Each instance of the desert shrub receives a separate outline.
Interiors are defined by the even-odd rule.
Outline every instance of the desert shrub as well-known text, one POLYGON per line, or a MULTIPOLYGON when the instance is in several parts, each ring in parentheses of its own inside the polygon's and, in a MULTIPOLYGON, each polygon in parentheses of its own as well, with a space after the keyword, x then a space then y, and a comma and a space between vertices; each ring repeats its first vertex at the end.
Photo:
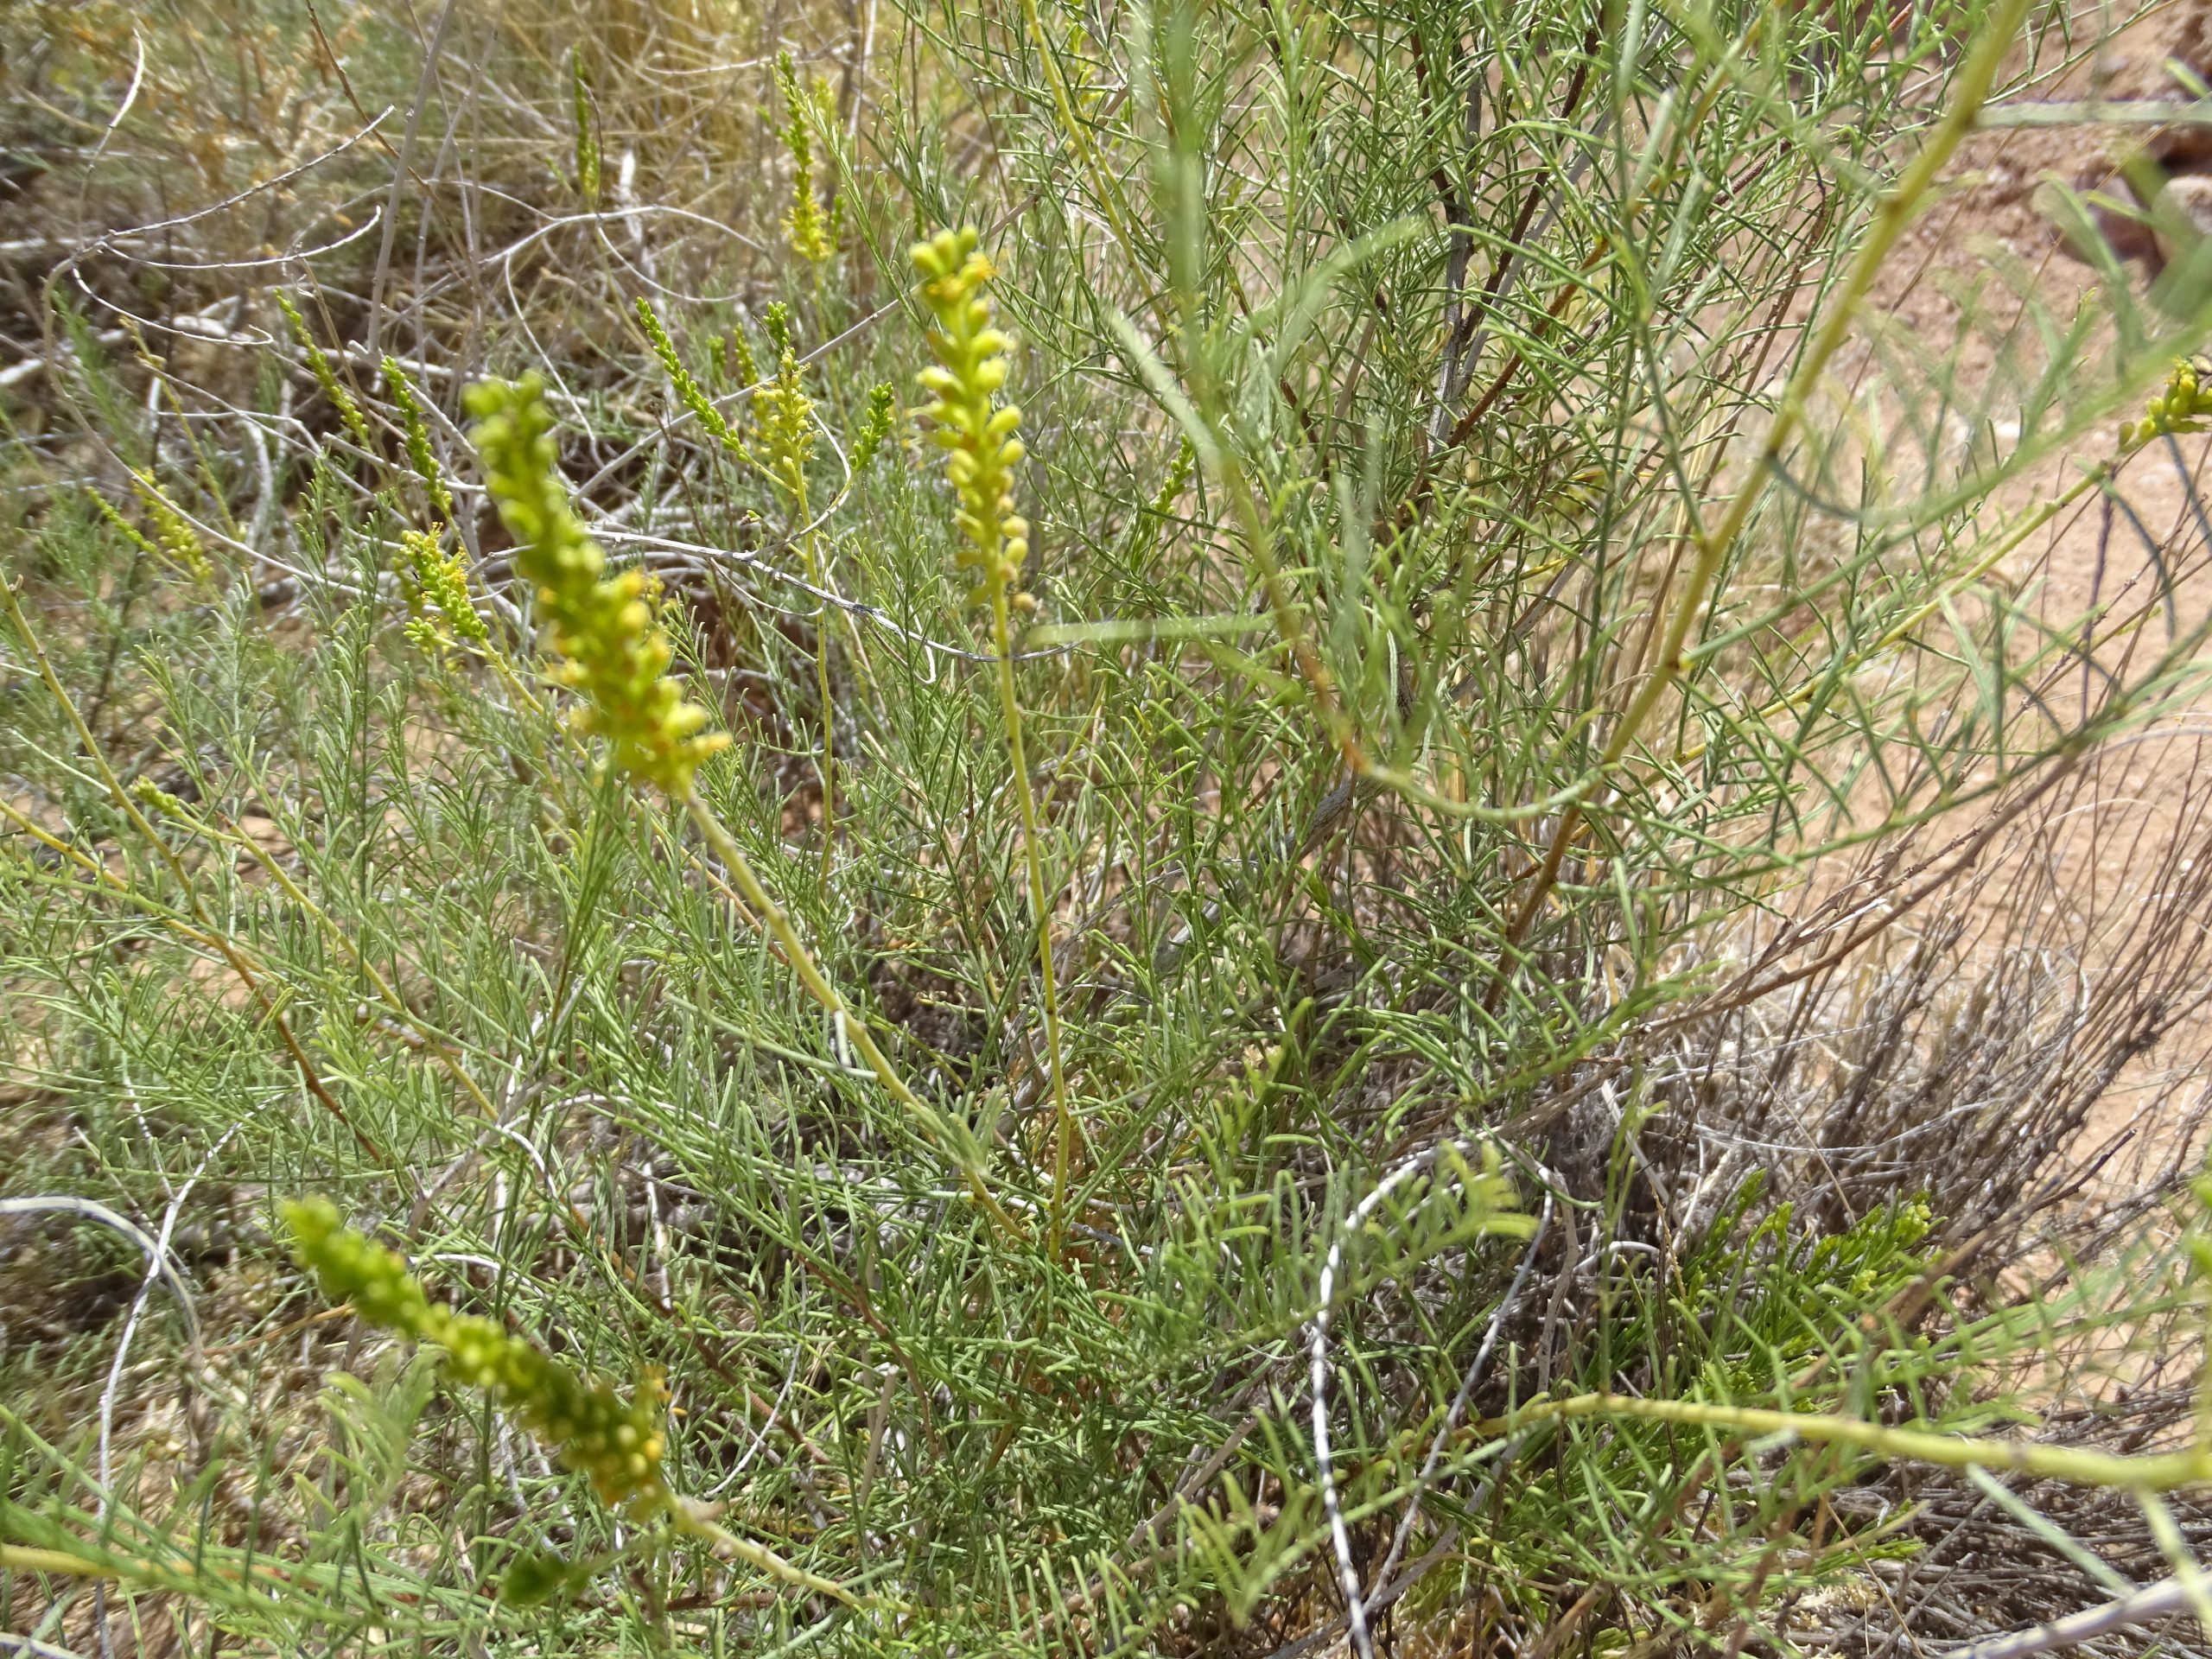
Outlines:
POLYGON ((2107 270, 2072 312, 2005 252, 1962 270, 1945 336, 1898 321, 1927 226, 1993 126, 2058 122, 2097 42, 2049 7, 1799 8, 868 6, 852 14, 599 3, 231 10, 229 22, 47 4, 5 22, 27 238, 12 245, 0 969, 9 990, 11 1262, 0 1404, 0 1615, 33 1646, 1098 1652, 1876 1647, 1914 1619, 1960 1636, 2079 1607, 2201 1539, 2196 1097, 2208 858, 2193 783, 2090 899, 2052 872, 2158 755, 2186 770, 2207 624, 2188 235, 2147 302, 2064 187, 2046 205, 2107 270), (2101 524, 2088 595, 2055 582, 2046 538, 2101 524), (1958 1586, 1960 1548, 2053 1564, 1958 1586))

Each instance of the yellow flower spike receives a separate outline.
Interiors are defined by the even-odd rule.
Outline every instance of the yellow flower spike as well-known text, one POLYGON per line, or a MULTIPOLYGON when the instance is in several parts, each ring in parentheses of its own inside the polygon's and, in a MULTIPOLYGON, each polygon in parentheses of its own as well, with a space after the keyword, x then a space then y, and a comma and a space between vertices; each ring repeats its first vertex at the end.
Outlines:
POLYGON ((375 454, 375 445, 365 418, 349 391, 340 383, 330 359, 313 337, 292 298, 280 289, 276 295, 277 303, 295 338, 307 357, 310 369, 323 393, 356 446, 365 453, 375 454))
POLYGON ((786 51, 779 55, 775 75, 785 105, 787 122, 780 132, 794 164, 793 205, 782 223, 791 249, 811 264, 821 265, 836 253, 839 216, 835 204, 826 212, 816 197, 815 172, 807 96, 800 86, 792 56, 786 51))
POLYGON ((154 538, 162 554, 197 582, 212 587, 215 572, 205 546, 192 524, 165 494, 151 475, 134 468, 130 472, 133 484, 154 529, 154 538))
POLYGON ((640 296, 634 302, 636 315, 678 398, 712 437, 734 453, 743 454, 742 442, 684 365, 665 327, 647 298, 640 296))
POLYGON ((1012 471, 1027 452, 1015 433, 1021 414, 1014 404, 995 407, 991 399, 1007 383, 1008 339, 991 324, 991 305, 982 291, 995 272, 990 260, 978 251, 976 232, 943 231, 913 248, 912 257, 923 280, 920 296, 937 321, 929 340, 938 362, 918 378, 932 399, 923 412, 935 423, 933 440, 949 451, 947 472, 960 504, 955 520, 966 539, 958 563, 975 575, 982 594, 1016 587, 1028 552, 1027 523, 1013 512, 1012 471))
POLYGON ((494 1321, 432 1304, 402 1259, 345 1224, 334 1205, 320 1198, 283 1204, 283 1214, 294 1236, 296 1254, 334 1301, 350 1302, 361 1319, 412 1340, 444 1348, 455 1380, 488 1393, 528 1431, 556 1451, 565 1465, 588 1477, 602 1502, 659 1510, 673 1502, 660 1473, 665 1440, 658 1421, 665 1393, 657 1372, 645 1376, 632 1398, 626 1402, 603 1383, 583 1379, 525 1338, 510 1333, 494 1321))
POLYGON ((887 381, 873 387, 867 409, 858 429, 850 459, 850 470, 855 478, 867 471, 881 447, 892 434, 895 418, 895 389, 887 381))
POLYGON ((487 486, 516 546, 515 568, 532 586, 549 643, 560 659, 555 677, 586 699, 578 724, 608 739, 621 768, 680 801, 690 798, 696 768, 730 742, 726 734, 705 732, 709 713, 683 699, 681 684, 666 675, 673 651, 641 600, 643 580, 634 571, 607 577, 605 556, 576 518, 558 472, 543 380, 534 374, 518 383, 483 382, 469 389, 466 402, 476 423, 470 434, 484 465, 487 486))
POLYGON ((798 503, 804 503, 805 469, 816 449, 816 424, 811 400, 806 394, 794 350, 787 340, 782 349, 777 373, 753 398, 755 434, 750 454, 780 490, 798 503))
POLYGON ((728 346, 729 367, 736 385, 741 387, 749 387, 756 385, 760 378, 750 338, 743 322, 740 321, 732 326, 728 346))

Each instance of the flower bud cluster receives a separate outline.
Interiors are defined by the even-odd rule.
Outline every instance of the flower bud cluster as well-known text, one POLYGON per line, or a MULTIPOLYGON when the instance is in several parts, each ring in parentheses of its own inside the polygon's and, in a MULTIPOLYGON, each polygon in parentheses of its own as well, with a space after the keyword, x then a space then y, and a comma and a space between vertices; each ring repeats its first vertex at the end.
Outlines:
POLYGON ((776 77, 786 108, 787 121, 780 133, 792 158, 794 171, 792 207, 782 223, 791 249, 811 264, 821 265, 835 254, 839 230, 839 212, 835 201, 826 211, 817 198, 808 94, 802 89, 791 55, 786 51, 777 59, 776 77))
POLYGON ((556 1451, 564 1465, 587 1476, 602 1501, 610 1503, 668 1502, 660 1467, 665 1443, 658 1419, 663 1390, 657 1378, 648 1378, 632 1400, 626 1402, 605 1384, 586 1381, 527 1339, 511 1334, 495 1322, 432 1302, 401 1259, 345 1224, 334 1205, 324 1198, 284 1204, 283 1215, 294 1235, 296 1254, 334 1300, 349 1302, 364 1320, 415 1340, 444 1348, 456 1379, 487 1392, 528 1431, 556 1451))
POLYGON ((681 684, 668 674, 673 648, 656 623, 642 576, 632 570, 608 576, 605 555, 575 516, 558 469, 543 380, 534 374, 518 383, 485 382, 470 388, 466 398, 487 486, 515 545, 515 569, 531 583, 553 651, 560 659, 555 677, 585 699, 578 726, 608 738, 622 769, 680 800, 690 797, 696 767, 729 743, 726 734, 707 732, 708 710, 683 698, 681 684))
POLYGON ((871 390, 868 404, 859 424, 850 457, 850 468, 855 477, 866 471, 893 430, 895 416, 895 390, 890 382, 880 383, 871 390))
POLYGON ((1018 407, 993 403, 1007 379, 1008 338, 992 324, 992 307, 983 290, 995 271, 972 228, 943 232, 912 248, 912 257, 922 278, 921 297, 937 321, 928 338, 938 364, 922 372, 919 382, 932 400, 923 411, 935 424, 934 439, 949 452, 947 472, 961 505, 955 519, 964 538, 958 562, 975 575, 982 591, 1015 587, 1028 552, 1028 523, 1013 511, 1012 472, 1027 451, 1015 434, 1021 416, 1018 407))
POLYGON ((804 499, 806 468, 815 452, 816 426, 811 401, 804 388, 800 368, 785 329, 777 373, 753 396, 753 436, 748 453, 776 486, 794 502, 804 499))
POLYGON ((2212 384, 2206 384, 2197 365, 2185 360, 2177 364, 2164 387, 2146 403, 2145 418, 2138 423, 2123 423, 2120 439, 2124 448, 2134 448, 2159 436, 2205 431, 2204 416, 2212 416, 2212 384))
POLYGON ((330 359, 313 337, 292 298, 280 289, 276 295, 277 303, 295 338, 306 355, 310 369, 327 399, 357 447, 365 453, 375 454, 375 445, 363 414, 348 391, 340 383, 330 359))
MULTIPOLYGON (((728 422, 690 373, 650 300, 641 295, 634 302, 635 313, 677 397, 710 436, 734 452, 742 453, 742 442, 728 422)), ((709 343, 720 346, 719 338, 709 343)))
POLYGON ((488 628, 471 603, 465 568, 459 556, 446 550, 436 536, 416 529, 401 531, 401 582, 412 617, 405 632, 422 648, 434 651, 455 639, 481 645, 488 640, 488 628))
POLYGON ((454 504, 431 448, 427 423, 414 386, 400 364, 388 354, 382 359, 381 368, 386 385, 400 413, 410 463, 441 518, 450 524, 454 518, 454 504))
POLYGON ((213 584, 214 569, 198 532, 183 513, 171 502, 150 474, 134 468, 130 471, 134 486, 150 523, 162 556, 204 585, 213 584))

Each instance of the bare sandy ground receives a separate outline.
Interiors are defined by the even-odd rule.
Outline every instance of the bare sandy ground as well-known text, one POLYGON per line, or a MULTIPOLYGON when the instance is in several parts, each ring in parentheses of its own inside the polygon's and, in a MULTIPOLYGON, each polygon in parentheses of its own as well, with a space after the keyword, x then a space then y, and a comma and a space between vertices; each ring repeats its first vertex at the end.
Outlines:
MULTIPOLYGON (((1944 199, 1910 231, 1877 295, 1880 308, 1926 343, 1970 338, 1958 366, 1967 380, 1993 372, 2005 321, 2019 320, 2033 306, 2065 319, 2083 304, 2103 309, 2099 272, 2069 254, 2048 208, 2050 182, 2111 187, 2113 161, 2154 130, 2141 126, 2069 125, 1978 132, 1963 147, 1944 199)), ((2207 781, 2212 779, 2212 705, 2190 702, 2092 762, 2092 782, 2054 831, 2014 855, 2049 861, 2035 914, 1991 916, 1978 948, 2043 950, 2056 969, 2088 976, 2124 971, 2130 944, 2202 842, 2212 855, 2207 781)), ((2092 606, 2152 601, 2167 575, 2180 627, 2212 612, 2207 527, 2198 511, 2207 481, 2208 446, 2201 437, 2139 459, 2120 477, 2124 508, 2109 513, 2094 494, 2024 543, 1998 574, 2025 611, 2051 627, 2075 630, 2092 606)), ((2025 94, 2041 99, 2181 100, 2189 96, 2174 63, 2212 72, 2212 0, 2183 0, 2147 9, 2117 28, 2109 15, 2084 10, 2076 41, 2102 39, 2076 67, 2025 94)), ((2169 1150, 2212 1076, 2212 1019, 2194 1015, 2126 1069, 2087 1128, 2086 1141, 2098 1143, 2139 1115, 2169 1150)), ((2104 429, 2010 486, 1996 505, 2019 512, 2113 454, 2115 435, 2104 429)), ((2132 644, 2099 649, 2098 665, 2125 672, 2161 642, 2155 626, 2132 644)), ((2153 273, 2137 259, 2126 270, 2139 299, 2153 273)), ((2008 884, 1994 882, 1976 903, 2000 905, 2008 884)), ((2110 349, 2108 324, 2093 333, 2091 350, 2110 349)))

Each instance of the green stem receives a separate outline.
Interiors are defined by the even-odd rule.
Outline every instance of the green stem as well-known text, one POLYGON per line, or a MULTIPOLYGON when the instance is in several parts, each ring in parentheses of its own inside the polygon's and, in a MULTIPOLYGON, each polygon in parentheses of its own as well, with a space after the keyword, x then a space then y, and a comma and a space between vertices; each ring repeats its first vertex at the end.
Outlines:
POLYGON ((1760 1436, 1787 1433, 1812 1442, 1855 1446, 1883 1457, 1908 1459, 1944 1466, 2005 1470, 2080 1485, 2145 1493, 2212 1482, 2212 1446, 2200 1445, 2184 1452, 2145 1455, 2125 1455, 2031 1442, 1967 1437, 1893 1427, 1851 1417, 1600 1394, 1536 1402, 1517 1412, 1473 1425, 1469 1433, 1486 1440, 1513 1434, 1545 1421, 1592 1417, 1624 1418, 1719 1429, 1740 1435, 1760 1436))
POLYGON ((1012 633, 1007 583, 995 581, 989 584, 995 629, 998 687, 1022 823, 1029 891, 1035 923, 1050 1077, 1056 1115, 1056 1129, 1047 1255, 1055 1264, 1061 1259, 1065 1239, 1065 1200, 1073 1132, 1073 1119, 1065 1084, 1062 1040, 1047 892, 1044 878, 1037 811, 1027 767, 1014 671, 1012 633))
POLYGON ((668 1509, 677 1531, 703 1540, 717 1551, 741 1560, 793 1586, 830 1598, 855 1609, 862 1605, 860 1599, 842 1585, 801 1568, 765 1546, 732 1532, 697 1511, 694 1506, 671 1495, 668 1509))
MULTIPOLYGON (((830 608, 829 601, 817 596, 829 591, 823 579, 815 531, 809 527, 800 540, 809 583, 816 589, 822 619, 817 627, 814 663, 820 709, 822 751, 818 767, 823 786, 823 834, 822 878, 826 893, 831 869, 836 834, 834 711, 828 663, 830 608)), ((795 467, 791 487, 796 524, 807 524, 810 518, 808 493, 804 473, 795 467)))
MULTIPOLYGON (((1879 272, 1917 207, 1974 122, 2026 14, 2028 0, 2002 0, 1996 16, 1961 70, 1952 105, 1897 183, 1877 206, 1868 235, 1785 389, 1759 454, 1718 524, 1700 534, 1689 582, 1669 620, 1656 665, 1620 718, 1597 767, 1607 772, 1622 760, 1664 696, 1695 667, 1685 650, 1690 630, 1706 612, 1707 599, 1788 445, 1805 420, 1808 399, 1841 346, 1879 272)), ((1584 817, 1579 804, 1564 811, 1526 897, 1508 928, 1495 984, 1502 986, 1511 975, 1515 953, 1556 880, 1564 858, 1580 832, 1584 817)))
POLYGON ((804 990, 838 1022, 839 1027, 864 1058, 881 1085, 913 1116, 929 1138, 957 1164, 976 1202, 1013 1237, 1021 1237, 1021 1229, 987 1186, 979 1163, 938 1109, 915 1094, 885 1056, 866 1026, 849 1008, 798 934, 786 911, 766 889, 729 832, 695 794, 682 803, 771 937, 777 942, 804 990))
POLYGON ((119 1567, 92 1561, 59 1551, 26 1546, 0 1545, 0 1566, 13 1571, 118 1580, 124 1576, 119 1567))

